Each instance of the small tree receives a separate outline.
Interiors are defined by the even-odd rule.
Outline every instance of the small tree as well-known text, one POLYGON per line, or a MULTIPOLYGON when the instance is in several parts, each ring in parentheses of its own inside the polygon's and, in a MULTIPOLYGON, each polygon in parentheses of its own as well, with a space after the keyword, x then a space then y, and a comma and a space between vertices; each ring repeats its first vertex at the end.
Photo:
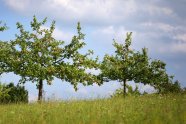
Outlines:
POLYGON ((108 56, 110 55, 105 55, 104 59, 102 63, 101 69, 102 71, 101 76, 108 81, 109 80, 118 80, 119 82, 123 82, 123 90, 125 95, 126 93, 126 84, 127 80, 132 80, 133 78, 130 71, 131 71, 130 68, 131 63, 133 63, 133 61, 130 61, 133 54, 133 51, 129 49, 129 47, 131 43, 131 37, 132 33, 128 33, 130 34, 127 34, 127 37, 125 41, 125 45, 121 45, 117 43, 114 40, 114 44, 113 44, 116 49, 115 54, 116 52, 116 55, 108 56))
POLYGON ((77 36, 73 37, 71 42, 67 45, 64 44, 65 41, 57 40, 53 37, 53 33, 55 29, 55 22, 53 21, 49 29, 43 28, 42 27, 47 21, 46 17, 42 22, 38 22, 35 15, 31 24, 32 31, 30 32, 25 30, 21 24, 17 22, 17 27, 21 34, 17 35, 15 40, 10 41, 11 48, 10 53, 6 55, 8 59, 4 59, 4 61, 11 69, 14 73, 21 76, 23 78, 19 81, 23 83, 27 81, 37 82, 37 86, 39 91, 38 94, 38 101, 42 100, 43 83, 44 79, 50 85, 55 77, 65 81, 70 82, 74 87, 76 91, 78 83, 82 83, 84 85, 90 85, 95 82, 99 84, 102 83, 98 80, 96 75, 86 72, 86 69, 97 68, 98 64, 97 63, 97 58, 94 60, 88 56, 94 53, 90 50, 85 54, 81 54, 79 50, 85 46, 85 44, 83 41, 85 35, 81 31, 80 23, 78 23, 77 30, 77 36))
POLYGON ((137 59, 141 60, 142 58, 143 60, 143 56, 138 52, 135 53, 134 50, 133 50, 129 48, 131 44, 132 39, 131 38, 132 33, 127 33, 127 38, 126 36, 125 44, 118 44, 115 40, 113 45, 116 48, 115 55, 108 56, 110 55, 105 55, 104 60, 103 60, 101 68, 102 72, 100 75, 105 79, 103 80, 118 80, 119 82, 123 82, 123 93, 125 96, 126 92, 126 82, 134 80, 134 79, 136 75, 136 70, 135 66, 138 62, 137 59))
POLYGON ((167 75, 165 67, 166 64, 159 60, 155 60, 151 61, 150 60, 147 54, 147 49, 145 48, 142 49, 142 52, 135 51, 129 48, 131 44, 132 39, 131 38, 132 33, 127 33, 127 38, 126 36, 125 44, 119 44, 114 41, 114 47, 116 48, 115 55, 105 55, 104 59, 102 63, 101 68, 102 71, 100 75, 103 79, 107 81, 112 80, 118 80, 119 82, 123 82, 123 90, 124 96, 126 93, 126 82, 129 81, 133 81, 137 83, 142 82, 140 83, 149 84, 154 86, 158 86, 162 84, 169 81, 170 77, 167 75))

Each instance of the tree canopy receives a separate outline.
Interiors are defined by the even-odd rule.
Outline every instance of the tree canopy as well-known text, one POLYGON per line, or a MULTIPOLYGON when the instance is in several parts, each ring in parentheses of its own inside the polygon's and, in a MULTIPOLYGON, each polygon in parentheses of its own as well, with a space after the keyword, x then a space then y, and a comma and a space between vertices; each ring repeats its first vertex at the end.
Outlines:
MULTIPOLYGON (((19 34, 16 35, 16 39, 9 42, 10 47, 11 49, 7 52, 3 52, 6 53, 1 55, 3 62, 12 69, 8 70, 13 72, 17 75, 21 76, 23 78, 19 81, 23 83, 27 81, 37 82, 38 90, 39 88, 38 100, 41 100, 42 98, 43 81, 46 80, 48 84, 51 84, 53 79, 56 77, 64 81, 70 82, 74 87, 76 91, 78 83, 82 83, 84 85, 90 85, 94 83, 100 84, 101 82, 97 77, 97 76, 91 73, 87 73, 86 69, 93 69, 91 68, 98 69, 98 58, 93 59, 90 55, 92 55, 94 51, 89 50, 87 53, 83 54, 79 51, 86 45, 83 41, 85 35, 81 31, 80 23, 78 23, 77 28, 77 35, 73 36, 73 37, 70 43, 66 45, 64 41, 60 40, 56 40, 53 36, 53 33, 55 29, 55 22, 53 21, 49 28, 43 28, 47 21, 46 17, 40 23, 34 15, 33 21, 29 24, 31 24, 32 31, 26 31, 21 23, 17 23, 17 29, 19 29, 19 34)), ((1 67, 2 69, 2 64, 1 67)))
MULTIPOLYGON (((85 34, 82 33, 80 23, 77 24, 77 34, 73 37, 69 44, 62 40, 58 40, 54 38, 55 22, 54 20, 50 26, 46 29, 47 18, 43 19, 42 21, 38 21, 36 17, 34 16, 30 24, 31 30, 26 30, 22 24, 18 22, 16 25, 19 32, 16 36, 16 38, 7 42, 5 41, 0 41, 0 74, 5 73, 12 72, 17 75, 21 76, 20 83, 24 83, 30 81, 36 83, 38 90, 38 100, 42 100, 43 85, 43 81, 47 81, 47 84, 51 85, 54 78, 57 78, 70 83, 73 85, 75 90, 78 90, 77 86, 80 82, 84 85, 92 85, 94 82, 100 85, 105 81, 116 80, 123 83, 123 90, 124 96, 126 93, 126 89, 128 86, 126 85, 127 81, 133 81, 137 83, 149 84, 153 86, 161 92, 174 89, 175 89, 176 93, 179 89, 179 83, 177 82, 173 83, 173 76, 169 76, 166 71, 166 64, 160 60, 153 60, 149 57, 147 52, 147 48, 144 48, 140 51, 136 51, 130 48, 132 41, 132 33, 127 33, 126 38, 124 44, 119 44, 115 39, 113 45, 115 48, 115 54, 111 55, 106 54, 103 59, 100 65, 98 61, 98 57, 93 57, 93 51, 89 50, 86 52, 82 52, 82 48, 86 45, 84 41, 85 34), (98 76, 92 73, 88 73, 86 69, 100 69, 101 72, 98 76)), ((0 21, 0 31, 3 31, 7 29, 7 26, 0 21)))
POLYGON ((163 62, 159 60, 151 60, 148 56, 147 52, 147 48, 142 48, 142 52, 137 51, 133 50, 130 48, 132 40, 132 33, 127 33, 126 39, 124 44, 118 44, 115 40, 113 44, 116 50, 114 55, 110 55, 106 54, 103 60, 101 67, 102 72, 101 72, 100 76, 106 81, 112 80, 116 80, 123 83, 124 96, 126 93, 126 82, 129 81, 133 81, 137 83, 140 83, 149 84, 155 87, 156 88, 160 86, 162 84, 167 83, 171 80, 171 76, 167 75, 165 67, 167 65, 163 62))

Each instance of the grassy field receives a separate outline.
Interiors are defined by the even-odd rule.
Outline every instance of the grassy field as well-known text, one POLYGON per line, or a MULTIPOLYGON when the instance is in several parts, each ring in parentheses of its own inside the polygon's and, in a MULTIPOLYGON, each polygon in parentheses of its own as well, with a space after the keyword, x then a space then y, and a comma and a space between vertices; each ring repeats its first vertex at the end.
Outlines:
POLYGON ((126 123, 129 124, 172 124, 186 124, 186 95, 168 95, 164 96, 156 95, 146 95, 144 96, 132 97, 128 97, 124 99, 122 98, 117 98, 97 100, 88 100, 56 102, 45 103, 39 104, 35 103, 29 104, 20 104, 0 105, 0 124, 19 124, 23 123, 28 124, 78 124, 122 124, 126 123))

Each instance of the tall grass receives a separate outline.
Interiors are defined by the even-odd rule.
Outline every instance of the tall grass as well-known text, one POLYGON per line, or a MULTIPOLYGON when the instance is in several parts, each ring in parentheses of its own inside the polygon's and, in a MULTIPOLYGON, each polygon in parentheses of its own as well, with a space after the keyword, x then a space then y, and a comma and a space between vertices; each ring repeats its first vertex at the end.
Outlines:
POLYGON ((67 101, 59 102, 51 102, 39 104, 35 103, 29 104, 18 104, 0 105, 0 124, 19 124, 23 123, 28 124, 84 124, 121 124, 125 123, 132 124, 130 123, 139 124, 186 124, 186 95, 175 95, 167 95, 163 96, 157 95, 149 95, 134 97, 132 96, 124 98, 117 98, 94 100, 67 101))

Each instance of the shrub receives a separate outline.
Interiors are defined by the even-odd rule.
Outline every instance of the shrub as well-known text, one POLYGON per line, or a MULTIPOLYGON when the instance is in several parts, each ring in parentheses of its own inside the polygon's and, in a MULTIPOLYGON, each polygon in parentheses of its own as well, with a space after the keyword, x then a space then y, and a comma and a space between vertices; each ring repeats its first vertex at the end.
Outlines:
POLYGON ((8 97, 9 97, 8 91, 9 93, 10 89, 11 88, 5 88, 5 85, 0 83, 0 100, 3 98, 8 97))
POLYGON ((179 81, 176 81, 174 82, 163 83, 161 84, 155 89, 158 89, 158 93, 162 94, 171 93, 182 93, 183 91, 183 90, 180 85, 179 81))
POLYGON ((27 103, 28 101, 28 92, 25 88, 24 86, 20 86, 19 84, 15 86, 13 85, 15 84, 11 83, 6 85, 4 84, 0 84, 0 103, 21 103, 19 102, 27 103))
MULTIPOLYGON (((126 95, 129 96, 137 96, 141 95, 141 94, 138 87, 136 86, 134 90, 133 90, 132 86, 126 85, 127 89, 127 91, 126 95)), ((123 89, 121 88, 117 89, 111 96, 112 97, 122 97, 123 95, 123 89)))

